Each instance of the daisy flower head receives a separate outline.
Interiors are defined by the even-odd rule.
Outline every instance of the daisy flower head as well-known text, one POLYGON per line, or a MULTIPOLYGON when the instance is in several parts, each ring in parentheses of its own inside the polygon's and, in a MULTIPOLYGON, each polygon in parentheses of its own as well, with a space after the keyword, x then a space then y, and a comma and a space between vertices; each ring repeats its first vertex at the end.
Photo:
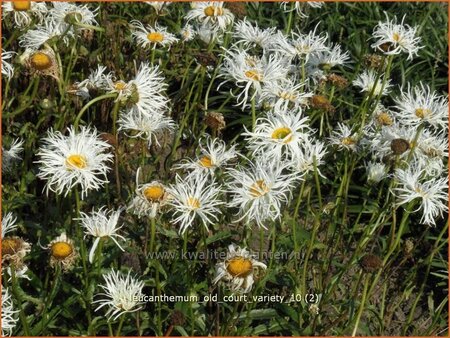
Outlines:
POLYGON ((284 11, 288 12, 293 11, 295 10, 297 14, 298 15, 303 18, 307 18, 308 17, 307 13, 304 12, 306 11, 308 7, 313 8, 320 8, 324 5, 325 1, 290 1, 292 2, 286 1, 282 1, 280 4, 282 7, 284 11), (292 6, 291 10, 289 7, 292 6))
POLYGON ((231 49, 226 52, 221 70, 222 76, 228 78, 222 84, 230 80, 234 81, 237 87, 241 89, 241 93, 237 96, 238 106, 245 108, 249 100, 253 100, 256 96, 261 94, 262 88, 264 84, 282 80, 286 78, 287 70, 284 61, 281 56, 277 54, 273 54, 268 57, 264 57, 260 58, 249 55, 245 50, 231 49))
POLYGON ((161 183, 157 181, 153 181, 149 183, 143 184, 139 184, 139 175, 140 169, 138 169, 136 176, 136 187, 135 196, 131 202, 127 209, 139 217, 145 216, 151 218, 155 218, 157 214, 163 207, 167 205, 171 197, 167 190, 167 187, 161 183))
POLYGON ((234 21, 234 16, 229 9, 225 8, 223 2, 194 2, 191 10, 187 13, 186 18, 187 22, 193 20, 203 26, 207 26, 216 31, 218 30, 223 31, 234 21))
POLYGON ((179 31, 181 32, 179 33, 182 38, 182 41, 187 42, 185 41, 190 41, 195 38, 195 37, 197 33, 193 26, 189 24, 185 24, 183 28, 179 31))
MULTIPOLYGON (((381 160, 387 157, 397 156, 402 159, 407 159, 410 155, 410 153, 417 130, 413 127, 405 127, 398 124, 393 124, 395 125, 382 127, 380 130, 370 137, 368 143, 371 150, 376 157, 381 160)), ((420 136, 417 141, 420 143, 420 136)))
POLYGON ((395 124, 395 120, 393 111, 392 110, 385 107, 381 104, 378 104, 378 105, 375 109, 373 117, 371 122, 368 126, 374 126, 377 128, 383 127, 387 127, 391 126, 395 124))
POLYGON ((155 11, 158 15, 162 15, 167 8, 168 6, 172 4, 172 2, 168 1, 146 1, 143 3, 145 3, 151 6, 155 11))
POLYGON ((7 212, 6 214, 2 215, 1 226, 1 238, 3 239, 7 233, 11 232, 16 230, 18 226, 17 225, 16 223, 17 219, 13 214, 12 212, 7 212))
POLYGON ((13 165, 16 161, 20 161, 21 159, 21 154, 23 151, 23 147, 24 141, 19 138, 16 138, 11 144, 8 150, 7 150, 2 147, 2 169, 6 172, 10 172, 13 167, 13 165))
POLYGON ((59 236, 54 239, 49 243, 48 248, 50 252, 50 266, 53 267, 57 266, 61 267, 63 271, 68 271, 73 268, 74 263, 78 257, 77 249, 74 245, 73 240, 68 237, 64 231, 60 236, 59 236))
MULTIPOLYGON (((113 73, 106 73, 107 69, 106 66, 98 65, 96 70, 91 71, 87 79, 83 80, 84 81, 74 83, 74 93, 86 99, 90 98, 90 91, 103 89, 110 90, 115 90, 119 93, 120 89, 118 88, 117 89, 110 83, 113 83, 113 73)), ((121 86, 118 83, 117 85, 119 87, 121 86)))
POLYGON ((200 154, 196 160, 188 160, 175 166, 174 165, 174 169, 183 169, 192 170, 196 172, 208 172, 212 174, 216 169, 224 167, 229 162, 237 157, 238 153, 235 149, 235 145, 231 146, 228 150, 226 144, 224 141, 217 138, 212 138, 208 136, 206 139, 206 147, 202 146, 202 141, 200 141, 200 154))
POLYGON ((246 248, 242 248, 233 244, 229 244, 226 259, 224 262, 220 262, 216 264, 216 274, 212 284, 216 284, 220 281, 224 281, 232 292, 240 293, 244 294, 250 292, 254 283, 255 279, 260 277, 262 271, 268 267, 263 263, 256 260, 256 255, 251 254, 246 248))
MULTIPOLYGON (((93 10, 89 9, 89 5, 78 5, 72 2, 53 2, 53 7, 50 11, 50 18, 56 22, 60 26, 62 31, 64 31, 69 28, 69 25, 73 25, 70 28, 75 28, 75 32, 78 30, 84 30, 89 29, 89 26, 94 26, 99 25, 95 19, 98 13, 99 7, 98 7, 93 10)), ((71 33, 74 33, 74 29, 71 29, 71 33)))
POLYGON ((117 226, 122 209, 114 210, 107 210, 105 206, 96 211, 92 211, 89 215, 83 212, 80 212, 81 218, 75 219, 80 221, 85 230, 85 236, 89 235, 95 237, 94 242, 89 254, 89 260, 92 264, 94 257, 95 251, 101 239, 111 238, 116 245, 123 251, 124 251, 116 239, 117 238, 125 241, 125 238, 117 233, 123 226, 117 226))
POLYGON ((62 37, 62 41, 68 46, 70 39, 69 41, 70 34, 66 33, 63 37, 64 32, 63 27, 56 22, 52 20, 46 20, 41 24, 36 26, 32 29, 27 30, 26 32, 19 37, 19 45, 27 49, 35 51, 41 48, 41 46, 47 43, 53 39, 58 40, 62 37))
POLYGON ((27 254, 31 251, 31 244, 27 242, 23 239, 19 237, 15 236, 7 236, 2 238, 1 242, 2 252, 2 264, 6 263, 5 264, 9 266, 13 266, 15 271, 23 269, 24 264, 24 259, 27 254))
POLYGON ((414 156, 418 163, 420 168, 424 169, 427 175, 432 176, 439 176, 443 174, 446 168, 446 159, 448 159, 448 137, 445 132, 433 133, 427 129, 423 129, 422 132, 417 141, 414 156))
POLYGON ((265 29, 261 29, 256 22, 253 26, 245 17, 244 20, 241 20, 235 23, 234 29, 233 36, 236 40, 236 44, 242 44, 244 48, 259 48, 266 51, 271 43, 273 38, 276 31, 276 27, 272 27, 265 29))
POLYGON ((343 65, 349 62, 350 56, 348 51, 343 52, 341 46, 338 44, 329 46, 326 50, 322 50, 312 54, 309 60, 309 66, 318 68, 322 70, 329 70, 334 67, 339 65, 343 65))
POLYGON ((389 79, 386 80, 385 83, 382 77, 377 78, 376 73, 372 70, 366 70, 362 73, 352 82, 354 86, 361 88, 361 92, 373 93, 372 95, 376 96, 383 95, 387 95, 390 91, 391 83, 390 85, 391 80, 389 79), (384 82, 384 87, 383 85, 384 82))
POLYGON ((237 222, 244 220, 246 224, 254 221, 260 227, 267 229, 265 223, 274 221, 281 216, 281 208, 282 204, 288 201, 291 194, 291 190, 296 180, 302 178, 297 174, 287 174, 286 171, 291 163, 280 161, 272 161, 262 158, 258 158, 255 163, 250 163, 249 167, 244 167, 232 168, 228 170, 229 180, 227 184, 228 192, 232 195, 232 199, 228 206, 239 208, 237 222))
POLYGON ((133 29, 132 35, 136 40, 138 44, 144 48, 150 47, 154 50, 157 46, 160 47, 169 47, 180 40, 173 34, 168 32, 166 27, 163 27, 156 24, 153 26, 148 25, 144 26, 139 20, 134 20, 130 23, 133 29))
POLYGON ((224 203, 218 198, 222 191, 219 185, 207 175, 203 173, 200 174, 192 174, 183 179, 177 174, 176 177, 176 183, 172 185, 167 189, 172 198, 168 204, 173 208, 175 218, 173 219, 172 223, 179 224, 180 228, 179 233, 183 234, 188 228, 192 227, 196 218, 199 218, 207 230, 209 225, 218 220, 218 216, 222 213, 219 208, 224 203))
POLYGON ((167 84, 165 83, 165 79, 159 66, 151 66, 147 63, 142 63, 139 68, 135 78, 128 83, 131 91, 126 105, 131 109, 143 115, 151 115, 155 113, 159 113, 161 114, 167 110, 169 101, 164 93, 167 88, 167 84))
POLYGON ((436 225, 436 219, 444 217, 444 213, 448 211, 448 177, 438 178, 425 175, 425 171, 420 169, 417 163, 413 162, 405 169, 396 169, 394 176, 399 183, 397 187, 393 189, 393 193, 396 197, 400 206, 415 200, 419 201, 419 206, 414 212, 421 212, 422 216, 420 222, 429 225, 436 225))
POLYGON ((293 170, 299 172, 303 174, 307 174, 314 171, 316 169, 320 176, 324 177, 318 168, 325 163, 323 159, 327 152, 325 144, 319 141, 313 142, 310 140, 306 140, 301 150, 297 153, 295 155, 292 160, 292 164, 293 170))
POLYGON ((270 48, 280 53, 288 55, 291 59, 298 58, 304 60, 307 62, 312 55, 316 53, 329 50, 326 44, 328 37, 326 34, 319 34, 316 32, 319 24, 315 25, 315 28, 307 34, 292 31, 290 39, 286 38, 280 31, 274 41, 274 45, 270 48))
POLYGON ((329 138, 330 144, 337 146, 339 150, 344 150, 342 149, 356 151, 358 144, 358 137, 356 133, 351 130, 353 129, 342 123, 338 123, 336 130, 334 130, 329 138))
POLYGON ((38 22, 42 21, 45 15, 48 11, 47 7, 45 2, 21 1, 8 1, 3 3, 2 8, 3 14, 3 18, 10 16, 14 16, 14 22, 18 28, 23 28, 30 25, 35 18, 38 22))
POLYGON ((118 121, 119 131, 129 131, 133 132, 133 135, 127 133, 127 137, 145 139, 148 143, 149 148, 154 142, 159 146, 160 146, 159 140, 161 135, 166 132, 171 133, 175 127, 174 121, 170 118, 158 113, 148 114, 143 115, 133 110, 126 112, 122 112, 118 121))
POLYGON ((96 300, 92 303, 97 303, 100 305, 94 310, 97 311, 106 306, 108 309, 106 313, 107 320, 115 320, 122 315, 140 310, 143 306, 142 300, 144 283, 136 278, 131 276, 131 271, 129 271, 127 275, 125 275, 118 271, 111 270, 109 273, 103 275, 105 283, 104 285, 99 285, 103 292, 96 294, 96 300))
POLYGON ((408 54, 408 59, 411 59, 418 54, 419 49, 424 46, 420 46, 421 38, 416 36, 417 31, 417 27, 412 27, 404 23, 405 15, 400 24, 397 23, 397 19, 395 16, 391 21, 386 12, 386 21, 381 23, 381 20, 375 28, 372 36, 375 41, 372 45, 372 48, 382 51, 386 55, 392 55, 399 54, 403 52, 408 54))
POLYGON ((14 67, 11 62, 13 58, 16 53, 12 51, 6 51, 2 49, 2 53, 1 57, 2 61, 1 65, 2 69, 2 75, 6 77, 8 79, 12 78, 14 74, 14 67))
POLYGON ((283 80, 270 82, 267 83, 263 86, 259 100, 265 102, 275 110, 292 109, 299 109, 300 107, 308 104, 308 98, 312 97, 313 94, 304 90, 305 83, 297 83, 293 80, 288 78, 283 80))
POLYGON ((303 145, 307 139, 310 129, 308 125, 308 117, 302 116, 302 110, 300 107, 294 110, 273 110, 267 113, 266 117, 257 119, 255 125, 254 131, 250 132, 244 127, 245 131, 242 135, 246 136, 246 140, 248 143, 248 147, 252 150, 254 155, 263 154, 267 159, 277 161, 285 158, 290 159, 294 157, 300 152, 303 145))
POLYGON ((56 60, 55 52, 49 48, 45 48, 37 51, 27 50, 22 57, 26 58, 25 59, 25 64, 29 70, 32 75, 39 76, 50 76, 58 80, 60 75, 60 70, 56 60))
POLYGON ((1 322, 2 332, 2 336, 11 336, 13 330, 17 324, 19 318, 17 318, 16 313, 20 312, 19 310, 15 310, 12 301, 12 297, 10 293, 8 288, 4 287, 3 286, 2 291, 1 299, 2 305, 1 322))
POLYGON ((106 165, 113 160, 113 154, 106 152, 110 150, 111 146, 100 138, 97 131, 88 127, 81 127, 81 131, 77 133, 73 127, 69 127, 67 137, 58 131, 49 130, 47 137, 43 139, 43 144, 36 155, 40 158, 37 162, 40 166, 38 176, 40 178, 47 181, 46 186, 47 194, 49 190, 59 194, 67 195, 71 189, 78 185, 81 185, 81 198, 84 198, 90 190, 97 190, 106 183, 108 182, 106 175, 110 168, 106 165))
POLYGON ((216 41, 218 44, 222 44, 223 40, 224 32, 220 31, 221 30, 216 30, 209 24, 205 25, 197 26, 195 31, 196 37, 205 43, 209 45, 212 41, 216 41))
POLYGON ((446 129, 448 121, 448 97, 439 95, 437 92, 431 90, 429 86, 422 83, 414 87, 408 85, 407 91, 402 91, 401 96, 395 99, 396 105, 396 110, 394 113, 400 122, 404 125, 417 126, 423 123, 438 128, 446 129))
POLYGON ((387 177, 388 170, 387 166, 383 163, 375 162, 370 161, 366 166, 367 176, 367 180, 369 183, 374 184, 378 183, 382 180, 387 177))

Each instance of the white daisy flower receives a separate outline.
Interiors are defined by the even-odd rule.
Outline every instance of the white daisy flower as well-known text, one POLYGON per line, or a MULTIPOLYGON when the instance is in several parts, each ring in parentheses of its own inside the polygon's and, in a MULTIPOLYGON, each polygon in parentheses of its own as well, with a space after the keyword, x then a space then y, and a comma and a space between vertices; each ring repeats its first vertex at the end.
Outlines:
POLYGON ((244 126, 245 132, 241 134, 245 136, 248 143, 248 147, 252 150, 254 155, 263 154, 268 160, 278 161, 284 158, 291 159, 301 152, 302 147, 308 139, 308 133, 310 129, 308 125, 308 117, 303 117, 302 110, 299 106, 296 110, 274 110, 268 113, 265 118, 260 118, 256 120, 254 132, 248 131, 244 126))
POLYGON ((219 185, 215 183, 214 179, 210 179, 208 174, 189 175, 183 180, 177 173, 175 185, 172 185, 167 189, 172 198, 169 203, 173 208, 176 217, 172 222, 180 225, 180 234, 183 234, 188 228, 193 226, 194 220, 198 217, 206 228, 215 221, 218 221, 218 215, 222 213, 218 207, 224 203, 219 199, 219 195, 222 191, 219 185))
POLYGON ((153 7, 158 15, 162 13, 164 9, 165 9, 170 5, 173 3, 169 1, 154 1, 152 2, 148 1, 143 2, 153 7))
POLYGON ((436 225, 436 220, 439 216, 441 219, 448 210, 448 177, 441 178, 429 177, 424 174, 424 170, 420 170, 416 163, 411 163, 407 169, 396 169, 394 176, 399 183, 399 186, 395 188, 393 192, 397 199, 399 204, 402 205, 417 199, 420 203, 418 208, 413 212, 421 211, 422 215, 420 222, 429 225, 436 225))
POLYGON ((265 222, 272 222, 278 219, 281 215, 281 207, 284 202, 287 202, 291 194, 291 189, 295 181, 301 178, 298 174, 289 174, 285 173, 291 163, 282 161, 270 162, 262 157, 254 163, 250 163, 249 168, 238 167, 237 169, 232 168, 228 170, 229 181, 227 184, 228 192, 233 195, 228 207, 235 207, 239 208, 237 223, 243 219, 246 224, 255 221, 259 227, 266 229, 265 222))
POLYGON ((164 77, 158 66, 151 66, 147 63, 142 63, 134 79, 129 82, 129 86, 131 87, 131 95, 128 102, 132 109, 144 115, 151 115, 155 113, 162 113, 168 109, 169 100, 163 94, 167 87, 164 77))
POLYGON ((10 293, 8 288, 4 287, 2 289, 2 295, 1 300, 2 304, 1 321, 2 332, 2 336, 11 336, 14 329, 19 319, 17 318, 16 313, 21 312, 14 309, 12 301, 12 297, 10 293))
POLYGON ((14 162, 21 160, 21 154, 23 151, 23 146, 24 142, 21 138, 17 138, 15 139, 14 139, 10 146, 9 150, 5 150, 2 145, 2 169, 6 172, 10 172, 13 166, 14 162))
POLYGON ((133 29, 132 36, 136 38, 137 43, 144 48, 148 47, 148 46, 155 50, 156 46, 169 47, 180 40, 173 34, 168 32, 166 27, 159 26, 158 24, 151 26, 149 25, 145 26, 137 20, 134 20, 130 22, 133 29))
POLYGON ((107 70, 106 66, 98 65, 97 69, 93 71, 89 74, 88 78, 80 82, 74 83, 75 90, 75 94, 82 97, 82 98, 86 99, 90 98, 90 90, 96 89, 94 90, 104 89, 108 90, 110 85, 113 81, 113 77, 112 73, 104 74, 107 70))
POLYGON ((88 5, 78 5, 72 2, 53 2, 53 8, 50 12, 50 18, 56 22, 61 28, 60 28, 63 32, 67 29, 69 24, 73 24, 74 28, 80 30, 89 29, 89 26, 97 26, 98 24, 95 18, 98 13, 99 7, 95 8, 94 10, 90 10, 88 5))
POLYGON ((108 182, 106 175, 110 168, 107 167, 107 163, 113 161, 113 155, 107 152, 111 147, 109 144, 101 140, 96 130, 86 127, 82 127, 80 132, 76 133, 73 127, 68 128, 69 135, 65 136, 59 131, 50 130, 47 137, 43 139, 43 145, 37 154, 40 159, 36 163, 40 164, 40 170, 37 176, 42 179, 47 180, 46 187, 47 194, 49 190, 59 194, 64 193, 65 197, 73 187, 80 184, 82 189, 81 194, 82 199, 91 190, 97 190, 104 184, 108 182))
MULTIPOLYGON (((34 51, 39 49, 43 45, 52 39, 59 39, 63 35, 64 31, 63 32, 64 27, 52 20, 46 20, 41 24, 36 26, 32 29, 29 30, 19 37, 19 45, 24 48, 34 51)), ((66 34, 61 40, 68 46, 70 39, 69 41, 70 34, 66 34)))
POLYGON ((357 150, 358 141, 358 137, 356 133, 352 131, 352 128, 350 128, 346 125, 342 123, 338 123, 336 130, 334 130, 329 138, 330 144, 337 146, 339 150, 345 149, 355 151, 357 150))
POLYGON ((295 154, 294 158, 292 160, 292 164, 293 170, 299 172, 303 175, 314 171, 314 167, 316 167, 317 171, 320 176, 324 177, 320 171, 319 167, 324 164, 323 158, 327 152, 325 144, 321 142, 317 142, 313 143, 309 140, 306 140, 302 147, 301 151, 295 154))
POLYGON ((418 86, 413 87, 409 85, 407 91, 402 91, 401 96, 395 99, 397 111, 394 112, 399 121, 404 125, 417 126, 423 123, 429 124, 436 128, 446 128, 448 121, 448 98, 444 96, 440 96, 436 92, 431 90, 429 86, 420 83, 418 86))
POLYGON ((241 44, 246 48, 251 48, 258 47, 264 50, 268 48, 271 43, 273 38, 276 31, 276 27, 272 27, 265 29, 259 28, 257 22, 253 25, 245 19, 237 22, 234 27, 233 37, 237 40, 236 43, 241 44))
POLYGON ((342 52, 341 46, 338 44, 329 46, 326 50, 317 52, 311 55, 309 62, 310 67, 316 67, 320 69, 330 69, 334 67, 339 65, 343 65, 349 62, 350 56, 348 51, 342 52))
POLYGON ((264 84, 282 80, 286 78, 287 69, 280 55, 272 54, 269 58, 263 57, 262 59, 248 55, 246 51, 236 50, 228 50, 224 57, 223 65, 221 69, 221 76, 229 78, 222 83, 233 80, 237 87, 241 89, 241 93, 237 96, 238 106, 245 108, 249 99, 251 100, 260 95, 264 84))
POLYGON ((16 53, 12 51, 6 51, 2 48, 1 60, 2 58, 1 68, 2 66, 2 75, 3 75, 8 79, 10 79, 14 74, 14 67, 11 62, 12 60, 12 59, 16 53), (9 61, 7 60, 11 60, 11 61, 9 61))
POLYGON ((14 274, 16 279, 22 278, 27 280, 31 280, 30 276, 27 275, 27 274, 29 270, 28 266, 24 264, 20 265, 22 266, 14 266, 14 272, 11 266, 7 266, 5 270, 6 270, 8 276, 8 283, 11 283, 12 281, 12 273, 14 273, 14 274))
POLYGON ((117 233, 123 226, 117 226, 122 209, 114 210, 107 210, 105 206, 96 211, 92 211, 89 215, 83 212, 80 213, 81 218, 75 219, 80 221, 85 230, 85 236, 88 235, 95 237, 94 242, 89 254, 89 260, 92 264, 94 257, 95 251, 99 243, 99 241, 108 237, 112 239, 117 246, 123 251, 125 251, 120 245, 116 239, 117 238, 126 241, 125 238, 117 233))
POLYGON ((119 131, 124 131, 128 137, 135 138, 139 138, 147 140, 149 148, 154 141, 160 147, 159 138, 165 131, 172 132, 176 126, 173 120, 170 118, 158 113, 148 114, 140 114, 133 110, 130 111, 121 113, 118 121, 117 122, 119 126, 119 131), (127 131, 133 132, 133 134, 128 134, 127 131))
POLYGON ((215 41, 219 44, 222 44, 223 40, 223 32, 218 30, 216 30, 208 24, 209 25, 202 25, 196 28, 196 35, 200 40, 209 45, 211 41, 215 41))
POLYGON ((419 164, 420 168, 424 169, 427 175, 434 176, 438 176, 442 174, 447 167, 445 163, 448 156, 448 137, 445 132, 437 133, 432 133, 428 130, 424 129, 419 137, 414 154, 416 159, 419 164))
POLYGON ((382 180, 387 177, 388 169, 384 163, 374 162, 370 161, 366 166, 367 176, 367 181, 370 183, 375 184, 373 183, 378 183, 382 180))
POLYGON ((312 55, 316 53, 329 50, 326 44, 328 36, 315 33, 320 23, 315 26, 314 30, 310 31, 308 34, 304 34, 295 32, 290 33, 292 37, 288 40, 280 31, 274 39, 274 44, 271 48, 276 51, 283 54, 288 55, 291 59, 298 58, 307 62, 312 55))
POLYGON ((9 1, 3 3, 2 8, 3 14, 3 18, 10 16, 14 16, 14 21, 16 25, 20 28, 31 25, 34 17, 39 22, 43 20, 44 17, 48 10, 45 2, 19 1, 9 1))
POLYGON ((65 232, 62 232, 61 235, 52 240, 47 247, 50 252, 50 266, 52 267, 61 266, 62 270, 66 272, 72 269, 76 260, 78 257, 78 253, 73 241, 73 240, 68 237, 65 232))
POLYGON ((107 320, 115 320, 124 313, 129 313, 137 311, 143 307, 143 302, 139 299, 143 299, 143 291, 144 283, 131 276, 131 270, 126 276, 118 271, 111 270, 109 273, 103 275, 106 285, 98 285, 105 291, 95 295, 97 299, 92 302, 100 305, 94 310, 97 311, 105 306, 109 307, 106 313, 107 320))
POLYGON ((191 10, 186 14, 185 18, 188 22, 193 20, 199 23, 204 26, 208 26, 215 30, 219 30, 224 31, 229 25, 233 23, 234 19, 234 16, 229 9, 223 7, 224 3, 222 2, 194 2, 191 10))
POLYGON ((3 216, 1 222, 1 238, 3 239, 7 233, 11 232, 16 230, 18 226, 17 225, 16 223, 17 219, 13 214, 12 212, 8 212, 4 215, 1 216, 3 216))
POLYGON ((235 145, 231 146, 228 150, 225 142, 217 138, 212 139, 209 135, 206 139, 206 147, 203 147, 200 140, 200 155, 194 160, 189 159, 173 167, 175 169, 184 169, 191 170, 197 173, 204 172, 208 172, 212 174, 216 169, 224 167, 228 162, 237 157, 238 153, 235 149, 235 145))
POLYGON ((373 93, 374 96, 383 95, 387 95, 390 91, 391 83, 390 85, 391 80, 387 79, 385 84, 383 88, 383 78, 380 76, 377 81, 377 74, 372 70, 366 70, 362 73, 352 82, 354 86, 361 88, 361 92, 373 93))
POLYGON ((313 93, 304 91, 305 84, 300 82, 298 83, 291 79, 284 79, 286 80, 275 81, 266 83, 262 89, 259 100, 263 102, 267 102, 269 106, 276 110, 291 109, 298 109, 300 107, 308 104, 308 98, 312 97, 313 93))
POLYGON ((408 53, 408 59, 412 59, 414 55, 418 54, 419 49, 423 47, 419 45, 421 40, 421 37, 416 37, 417 27, 412 27, 404 23, 405 15, 402 19, 401 23, 397 25, 397 18, 390 20, 386 12, 386 22, 379 22, 375 28, 372 37, 377 41, 372 44, 372 48, 377 49, 388 55, 400 54, 402 52, 408 53))
POLYGON ((324 4, 326 2, 322 1, 282 1, 280 4, 285 12, 289 12, 295 10, 299 16, 303 18, 307 18, 308 16, 304 11, 307 7, 308 6, 312 8, 321 8, 324 4), (290 9, 289 8, 293 3, 293 7, 294 8, 290 9))
POLYGON ((225 261, 216 264, 216 274, 212 284, 216 284, 221 280, 225 281, 232 292, 241 293, 247 293, 251 291, 255 278, 260 277, 260 273, 268 267, 265 264, 256 260, 256 255, 251 254, 246 248, 241 248, 231 243, 228 247, 227 257, 225 261))
POLYGON ((180 30, 180 34, 182 38, 183 41, 190 41, 195 38, 195 37, 197 33, 193 26, 189 24, 185 24, 185 26, 180 30))
POLYGON ((139 184, 139 175, 140 169, 138 169, 136 176, 136 187, 135 196, 130 204, 127 209, 139 217, 146 216, 150 218, 155 218, 158 212, 162 207, 166 206, 171 197, 169 193, 167 192, 167 188, 161 183, 157 181, 153 181, 149 183, 143 184, 139 184))

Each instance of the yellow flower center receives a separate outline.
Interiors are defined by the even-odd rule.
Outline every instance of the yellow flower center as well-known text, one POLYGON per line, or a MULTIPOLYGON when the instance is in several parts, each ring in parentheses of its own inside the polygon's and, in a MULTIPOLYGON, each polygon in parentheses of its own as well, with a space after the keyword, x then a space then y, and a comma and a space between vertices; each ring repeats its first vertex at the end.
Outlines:
POLYGON ((201 204, 199 200, 198 199, 193 197, 189 197, 186 202, 187 206, 188 206, 192 209, 196 209, 200 208, 201 204))
POLYGON ((144 191, 144 196, 150 201, 159 201, 163 197, 165 192, 163 187, 156 185, 155 186, 151 186, 146 188, 144 191))
POLYGON ((204 167, 206 168, 210 168, 214 165, 212 160, 209 156, 205 155, 206 156, 202 156, 199 160, 199 164, 204 167))
POLYGON ((384 126, 390 126, 393 124, 393 120, 392 119, 387 113, 383 112, 376 117, 378 123, 384 126))
POLYGON ((401 38, 400 34, 399 34, 396 32, 394 32, 392 37, 395 42, 399 42, 401 38))
POLYGON ((250 195, 255 198, 264 196, 266 194, 270 191, 269 187, 267 185, 264 180, 258 180, 254 183, 253 183, 249 190, 250 195))
POLYGON ((148 34, 147 33, 147 38, 150 42, 157 43, 162 42, 164 39, 164 35, 162 33, 156 32, 152 32, 148 34))
POLYGON ((224 8, 213 6, 209 6, 204 9, 204 14, 207 16, 219 16, 223 15, 224 10, 222 9, 224 8))
POLYGON ((248 259, 246 259, 242 257, 232 258, 228 263, 227 270, 233 277, 239 277, 244 278, 251 274, 252 270, 252 262, 248 259))
POLYGON ((342 139, 342 144, 345 145, 352 145, 356 143, 355 140, 350 137, 346 137, 342 139))
POLYGON ((275 129, 272 133, 271 138, 277 140, 283 140, 283 143, 287 144, 288 143, 292 140, 292 132, 290 128, 286 127, 282 127, 275 129))
POLYGON ((17 11, 26 11, 30 9, 31 7, 31 1, 13 1, 12 4, 14 10, 17 11))
POLYGON ((44 70, 49 69, 52 65, 52 60, 50 56, 45 53, 41 52, 35 52, 31 57, 31 65, 36 69, 41 71, 44 70))
POLYGON ((296 95, 292 94, 294 93, 285 92, 281 92, 280 94, 279 92, 279 97, 285 100, 292 101, 294 101, 296 99, 296 95))
POLYGON ((423 119, 431 115, 432 114, 431 110, 430 110, 426 108, 419 108, 415 110, 415 114, 418 118, 423 119))
POLYGON ((256 70, 252 69, 254 70, 249 70, 245 72, 245 76, 250 79, 258 82, 262 81, 262 74, 261 74, 256 70))
POLYGON ((68 169, 74 169, 72 168, 78 169, 82 169, 86 167, 87 166, 87 162, 86 157, 82 155, 74 154, 75 155, 70 155, 66 160, 66 166, 70 168, 68 169))
POLYGON ((16 238, 10 238, 8 237, 1 240, 2 254, 5 255, 13 255, 17 252, 18 252, 21 246, 21 242, 20 239, 16 238))
POLYGON ((124 90, 126 86, 126 83, 123 81, 119 81, 115 83, 114 82, 114 86, 115 90, 120 91, 124 90))
POLYGON ((65 259, 66 258, 72 254, 73 250, 72 246, 69 243, 65 242, 57 242, 51 245, 51 255, 55 258, 61 260, 65 259))

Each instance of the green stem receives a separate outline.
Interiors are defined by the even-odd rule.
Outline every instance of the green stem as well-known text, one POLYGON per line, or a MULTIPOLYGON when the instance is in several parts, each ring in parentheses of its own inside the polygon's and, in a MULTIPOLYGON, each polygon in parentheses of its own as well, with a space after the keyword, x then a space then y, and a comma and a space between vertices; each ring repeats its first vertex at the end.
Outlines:
POLYGON ((124 314, 126 313, 122 314, 120 319, 118 328, 116 332, 116 336, 119 337, 121 332, 122 327, 125 319, 126 314, 124 314))
POLYGON ((367 295, 367 293, 369 281, 368 275, 365 276, 364 288, 362 297, 356 320, 354 328, 352 333, 352 337, 355 337, 359 324, 361 316, 363 312, 367 295))
POLYGON ((117 93, 108 93, 95 98, 90 101, 81 109, 74 122, 74 126, 75 130, 78 129, 78 126, 81 119, 86 110, 91 106, 97 102, 102 100, 111 98, 115 98, 117 97, 117 93))

